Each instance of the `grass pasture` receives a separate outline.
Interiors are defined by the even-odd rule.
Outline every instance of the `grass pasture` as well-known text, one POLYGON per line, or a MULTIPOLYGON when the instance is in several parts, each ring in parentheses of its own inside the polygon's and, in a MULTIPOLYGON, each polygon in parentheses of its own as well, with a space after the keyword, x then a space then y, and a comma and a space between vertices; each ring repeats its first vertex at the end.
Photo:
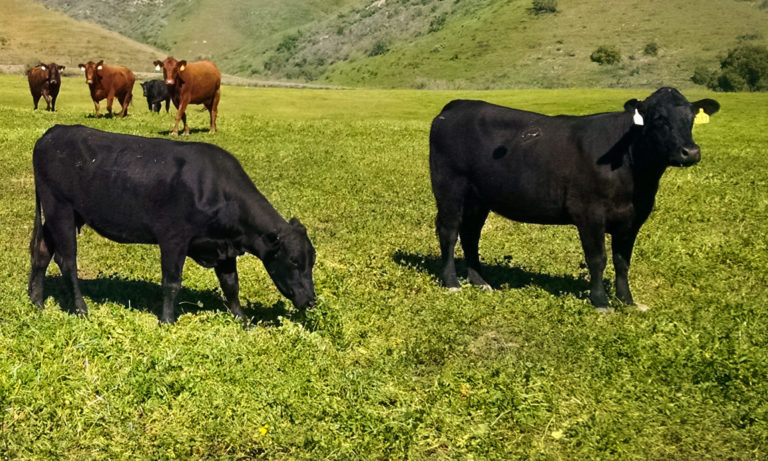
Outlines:
POLYGON ((427 139, 430 120, 447 101, 456 97, 472 97, 551 114, 620 110, 625 99, 648 96, 646 90, 552 90, 461 92, 223 88, 218 134, 207 135, 207 112, 188 111, 193 140, 216 143, 235 154, 263 193, 285 217, 298 216, 307 227, 318 254, 315 274, 319 308, 302 318, 280 297, 256 257, 240 258, 241 297, 253 324, 244 330, 224 309, 214 273, 187 261, 178 324, 158 326, 160 266, 156 247, 113 244, 86 227, 79 237, 79 269, 91 315, 82 320, 59 309, 63 288, 54 263, 48 271, 46 309, 36 310, 26 296, 28 249, 34 212, 31 151, 36 139, 55 123, 81 123, 104 130, 164 137, 173 124, 172 114, 149 114, 136 84, 134 103, 126 119, 96 119, 82 78, 65 78, 55 114, 33 110, 24 77, 0 75, 0 230, 0 458, 169 459, 173 458, 278 459, 759 459, 768 458, 768 247, 768 165, 765 161, 767 95, 687 93, 688 98, 716 97, 723 107, 710 124, 694 128, 704 160, 693 168, 668 170, 662 182, 655 210, 638 238, 630 279, 636 300, 653 307, 648 313, 620 307, 611 315, 597 315, 589 303, 580 246, 574 228, 516 224, 491 215, 480 243, 492 293, 469 287, 450 294, 436 283, 439 252, 433 226, 435 211, 428 178, 427 139))

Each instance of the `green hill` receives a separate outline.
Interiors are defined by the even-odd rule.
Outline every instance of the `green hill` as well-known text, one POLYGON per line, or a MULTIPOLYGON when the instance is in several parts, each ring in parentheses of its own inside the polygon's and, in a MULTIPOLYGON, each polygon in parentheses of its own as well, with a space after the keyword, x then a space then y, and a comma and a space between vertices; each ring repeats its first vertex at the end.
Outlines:
POLYGON ((97 25, 75 20, 63 14, 49 10, 39 4, 23 0, 0 0, 0 67, 6 70, 21 71, 42 61, 47 63, 53 61, 68 67, 67 73, 79 72, 76 67, 81 62, 103 59, 108 63, 114 65, 123 65, 137 71, 152 70, 152 61, 164 55, 163 52, 144 44, 133 41, 117 33, 105 29, 97 25))
POLYGON ((530 0, 130 0, 40 0, 75 17, 93 21, 187 59, 213 58, 224 71, 245 77, 301 81, 353 86, 432 88, 587 87, 655 87, 660 85, 691 86, 690 77, 699 65, 715 70, 719 56, 740 43, 768 44, 768 8, 765 0, 658 0, 606 2, 595 0, 558 0, 556 13, 534 14, 530 0), (600 46, 616 47, 622 58, 616 65, 598 65, 589 56, 600 46))

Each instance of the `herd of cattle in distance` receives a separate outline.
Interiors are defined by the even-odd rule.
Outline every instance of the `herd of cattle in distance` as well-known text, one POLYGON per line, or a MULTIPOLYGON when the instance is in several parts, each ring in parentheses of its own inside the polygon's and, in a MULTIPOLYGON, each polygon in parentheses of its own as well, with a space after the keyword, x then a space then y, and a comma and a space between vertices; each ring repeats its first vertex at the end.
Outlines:
MULTIPOLYGON (((154 61, 155 69, 163 71, 163 80, 148 81, 141 84, 150 109, 158 113, 164 100, 167 112, 171 100, 177 108, 176 120, 171 134, 177 135, 179 122, 183 122, 184 134, 189 134, 189 128, 186 121, 186 109, 189 104, 203 104, 210 114, 210 132, 216 132, 216 120, 220 96, 221 74, 215 64, 209 61, 201 61, 189 63, 185 60, 179 61, 172 57, 167 57, 164 61, 154 61)), ((111 117, 113 104, 115 98, 121 106, 119 117, 125 117, 131 101, 136 75, 129 69, 122 66, 108 66, 102 61, 77 65, 84 74, 94 106, 94 116, 99 117, 100 101, 107 99, 107 112, 111 117)), ((47 105, 46 110, 54 111, 61 84, 61 72, 66 68, 55 63, 45 64, 41 63, 26 72, 35 110, 41 97, 45 99, 47 105)))
MULTIPOLYGON (((453 100, 433 119, 429 136, 429 160, 432 190, 437 204, 436 229, 442 258, 441 281, 450 290, 460 289, 453 253, 459 236, 467 264, 467 281, 490 290, 482 275, 478 247, 482 227, 491 211, 518 222, 576 226, 589 272, 590 301, 598 311, 605 312, 610 302, 602 280, 606 264, 605 234, 611 234, 616 297, 623 305, 636 305, 629 287, 628 272, 636 235, 652 211, 661 176, 669 166, 687 167, 700 161, 700 148, 692 138, 692 126, 720 110, 719 102, 708 98, 690 103, 677 89, 664 87, 642 101, 628 100, 621 111, 580 116, 548 116, 477 101, 453 100)), ((285 220, 259 191, 233 154, 208 143, 189 143, 105 132, 82 126, 57 125, 49 129, 34 145, 33 160, 36 200, 28 293, 35 306, 44 307, 43 279, 52 258, 58 263, 76 313, 88 313, 77 279, 77 231, 86 223, 104 237, 122 243, 158 244, 160 251, 163 301, 160 322, 175 322, 174 307, 186 257, 215 270, 230 312, 242 319, 236 258, 247 252, 259 257, 278 290, 300 310, 315 307, 314 273, 315 251, 305 227, 295 218, 285 220)), ((215 122, 220 92, 220 74, 214 63, 178 61, 170 57, 154 64, 163 71, 167 94, 178 108, 173 134, 181 119, 188 134, 184 110, 188 104, 204 104, 211 114, 211 133, 216 130, 215 122)), ((99 100, 106 98, 109 113, 113 98, 120 100, 123 117, 130 102, 134 75, 127 69, 90 62, 83 66, 97 113, 99 100)), ((59 82, 54 83, 63 67, 50 64, 28 72, 35 105, 42 94, 53 111, 59 82)), ((159 110, 162 98, 146 88, 150 110, 159 110)))

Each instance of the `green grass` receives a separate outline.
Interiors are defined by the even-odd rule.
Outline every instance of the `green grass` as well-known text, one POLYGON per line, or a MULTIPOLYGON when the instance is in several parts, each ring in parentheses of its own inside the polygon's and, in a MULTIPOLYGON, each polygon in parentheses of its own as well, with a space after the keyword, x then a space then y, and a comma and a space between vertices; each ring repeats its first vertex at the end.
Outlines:
MULTIPOLYGON (((187 261, 178 324, 160 328, 155 314, 160 298, 159 252, 152 246, 114 244, 85 228, 79 238, 79 271, 90 310, 87 320, 63 312, 56 301, 64 291, 54 264, 49 271, 46 308, 39 312, 27 300, 28 246, 34 212, 31 153, 35 140, 53 123, 81 123, 106 130, 160 137, 171 128, 173 116, 150 114, 138 97, 128 119, 93 119, 87 90, 81 79, 65 78, 56 113, 33 112, 23 77, 0 76, 0 151, 3 162, 0 184, 0 352, 0 455, 9 458, 165 459, 173 457, 303 459, 765 459, 768 454, 768 292, 766 285, 768 214, 764 95, 716 94, 723 107, 709 125, 697 126, 694 134, 703 151, 703 162, 689 169, 672 169, 663 177, 655 211, 641 232, 630 272, 635 299, 653 308, 644 313, 621 307, 612 315, 597 315, 589 303, 579 241, 573 228, 524 225, 491 216, 481 241, 481 252, 493 293, 469 287, 450 294, 435 281, 439 254, 433 227, 435 210, 428 177, 427 140, 430 119, 453 97, 472 97, 552 114, 619 110, 627 98, 648 96, 646 90, 584 90, 453 92, 223 88, 218 134, 194 133, 188 139, 214 142, 235 154, 261 190, 284 216, 298 216, 307 226, 318 253, 315 275, 319 308, 303 319, 277 292, 256 257, 240 258, 241 295, 254 326, 245 330, 224 310, 214 273, 187 261)), ((188 114, 193 129, 207 127, 207 113, 194 109, 188 114)), ((714 95, 700 91, 686 94, 691 99, 714 95)))

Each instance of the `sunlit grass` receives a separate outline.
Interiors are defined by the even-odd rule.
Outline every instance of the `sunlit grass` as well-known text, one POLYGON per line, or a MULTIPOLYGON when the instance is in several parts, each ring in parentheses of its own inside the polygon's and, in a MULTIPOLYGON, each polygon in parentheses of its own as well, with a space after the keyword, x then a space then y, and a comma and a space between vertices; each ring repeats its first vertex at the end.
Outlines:
POLYGON ((304 319, 279 294, 254 256, 240 258, 241 296, 254 325, 244 330, 224 308, 214 273, 187 261, 178 323, 168 328, 157 325, 160 272, 157 248, 114 244, 86 228, 79 237, 79 265, 90 316, 84 320, 61 311, 57 302, 64 290, 54 264, 49 271, 46 308, 39 312, 27 300, 28 246, 34 212, 31 153, 35 140, 54 123, 81 123, 105 130, 164 137, 173 124, 173 114, 151 114, 138 96, 126 119, 90 119, 92 108, 82 79, 65 79, 57 113, 34 112, 23 78, 0 75, 0 228, 5 236, 0 243, 0 454, 12 458, 189 458, 368 459, 372 458, 461 459, 559 458, 760 459, 768 456, 768 315, 766 282, 768 217, 768 168, 765 162, 765 95, 714 94, 723 107, 710 124, 694 128, 704 159, 695 168, 669 170, 662 181, 655 211, 640 234, 629 278, 637 300, 652 307, 646 314, 623 308, 611 315, 597 315, 589 303, 579 242, 574 228, 524 225, 491 216, 481 241, 481 255, 495 292, 466 288, 450 294, 437 284, 438 251, 427 163, 427 136, 430 120, 453 97, 471 97, 548 113, 582 113, 621 109, 626 98, 647 96, 647 91, 593 90, 466 92, 268 90, 224 87, 217 134, 206 134, 207 112, 190 110, 191 140, 217 143, 237 156, 261 190, 284 216, 298 216, 306 225, 319 255, 315 271, 319 308, 304 319))

